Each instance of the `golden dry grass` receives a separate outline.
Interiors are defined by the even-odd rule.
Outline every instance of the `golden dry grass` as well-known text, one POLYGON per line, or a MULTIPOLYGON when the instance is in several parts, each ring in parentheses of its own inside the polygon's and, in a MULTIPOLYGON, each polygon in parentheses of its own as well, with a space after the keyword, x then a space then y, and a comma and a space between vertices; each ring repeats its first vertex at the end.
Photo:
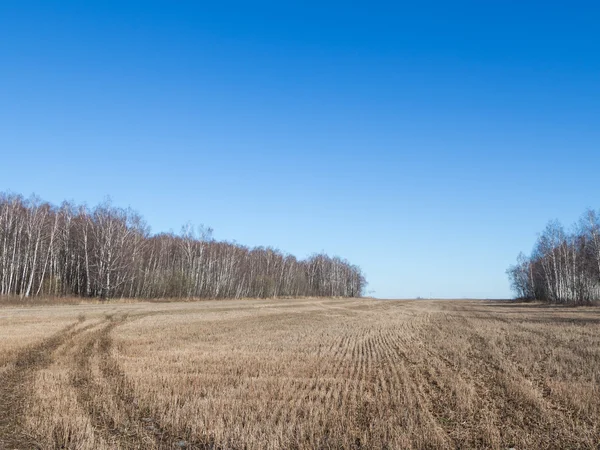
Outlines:
POLYGON ((192 303, 134 303, 0 308, 0 448, 145 449, 206 448, 597 448, 600 438, 600 310, 593 308, 572 309, 480 301, 382 301, 363 299, 304 299, 300 300, 218 301, 192 303))

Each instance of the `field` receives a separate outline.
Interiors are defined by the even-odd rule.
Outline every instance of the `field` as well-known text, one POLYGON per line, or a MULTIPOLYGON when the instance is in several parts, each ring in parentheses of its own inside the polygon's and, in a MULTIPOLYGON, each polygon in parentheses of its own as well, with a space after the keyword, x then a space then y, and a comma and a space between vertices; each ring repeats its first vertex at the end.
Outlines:
POLYGON ((596 448, 600 440, 600 309, 588 308, 573 309, 486 301, 381 301, 366 299, 306 299, 286 300, 211 301, 191 303, 124 303, 0 308, 0 448, 145 449, 210 448, 596 448))

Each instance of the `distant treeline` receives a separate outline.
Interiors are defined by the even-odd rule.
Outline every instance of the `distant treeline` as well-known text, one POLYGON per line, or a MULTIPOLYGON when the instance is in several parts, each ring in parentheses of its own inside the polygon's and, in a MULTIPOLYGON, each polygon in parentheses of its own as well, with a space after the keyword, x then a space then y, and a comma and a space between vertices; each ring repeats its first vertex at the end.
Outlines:
POLYGON ((36 198, 24 199, 21 195, 0 194, 0 295, 27 296, 62 296, 156 298, 172 297, 225 298, 295 296, 334 296, 353 297, 362 295, 366 282, 360 268, 340 258, 318 253, 303 260, 271 248, 250 248, 233 243, 216 241, 212 237, 212 230, 202 227, 184 226, 180 234, 166 233, 152 235, 140 215, 130 209, 118 208, 107 202, 92 208, 64 202, 59 208, 36 198))
POLYGON ((530 257, 520 254, 516 264, 506 270, 517 298, 539 300, 546 302, 579 305, 600 302, 600 212, 588 210, 570 232, 566 232, 558 221, 551 221, 539 237, 530 257))

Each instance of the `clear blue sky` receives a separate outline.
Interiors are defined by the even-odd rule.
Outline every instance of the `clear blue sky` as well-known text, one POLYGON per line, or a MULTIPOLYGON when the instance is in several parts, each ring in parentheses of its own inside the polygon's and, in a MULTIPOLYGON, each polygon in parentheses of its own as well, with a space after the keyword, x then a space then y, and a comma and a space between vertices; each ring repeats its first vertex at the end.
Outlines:
POLYGON ((363 2, 303 2, 101 1, 4 1, 0 2, 0 190, 36 195, 55 203, 68 199, 93 205, 109 195, 118 206, 131 206, 143 215, 154 232, 178 230, 187 221, 213 226, 216 239, 234 240, 245 245, 271 245, 302 257, 321 250, 345 257, 363 268, 377 297, 506 297, 511 294, 504 271, 521 250, 528 252, 547 221, 555 217, 570 225, 588 207, 600 208, 600 10, 597 2, 481 2, 363 2))

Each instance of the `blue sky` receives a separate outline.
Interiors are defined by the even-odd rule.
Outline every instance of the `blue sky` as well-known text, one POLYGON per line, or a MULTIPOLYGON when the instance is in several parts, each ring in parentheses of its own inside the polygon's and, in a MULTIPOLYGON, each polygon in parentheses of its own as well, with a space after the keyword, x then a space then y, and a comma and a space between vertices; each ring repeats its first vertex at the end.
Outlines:
POLYGON ((302 257, 321 250, 344 257, 363 267, 375 297, 506 297, 511 294, 504 271, 521 250, 529 252, 538 233, 552 217, 571 225, 587 207, 600 208, 600 56, 600 7, 593 2, 414 2, 410 3, 286 2, 57 1, 33 2, 25 0, 0 3, 0 190, 36 195, 55 203, 68 199, 93 205, 109 195, 117 205, 133 207, 143 215, 154 232, 177 230, 188 221, 213 227, 217 238, 249 245, 271 245, 302 257))

